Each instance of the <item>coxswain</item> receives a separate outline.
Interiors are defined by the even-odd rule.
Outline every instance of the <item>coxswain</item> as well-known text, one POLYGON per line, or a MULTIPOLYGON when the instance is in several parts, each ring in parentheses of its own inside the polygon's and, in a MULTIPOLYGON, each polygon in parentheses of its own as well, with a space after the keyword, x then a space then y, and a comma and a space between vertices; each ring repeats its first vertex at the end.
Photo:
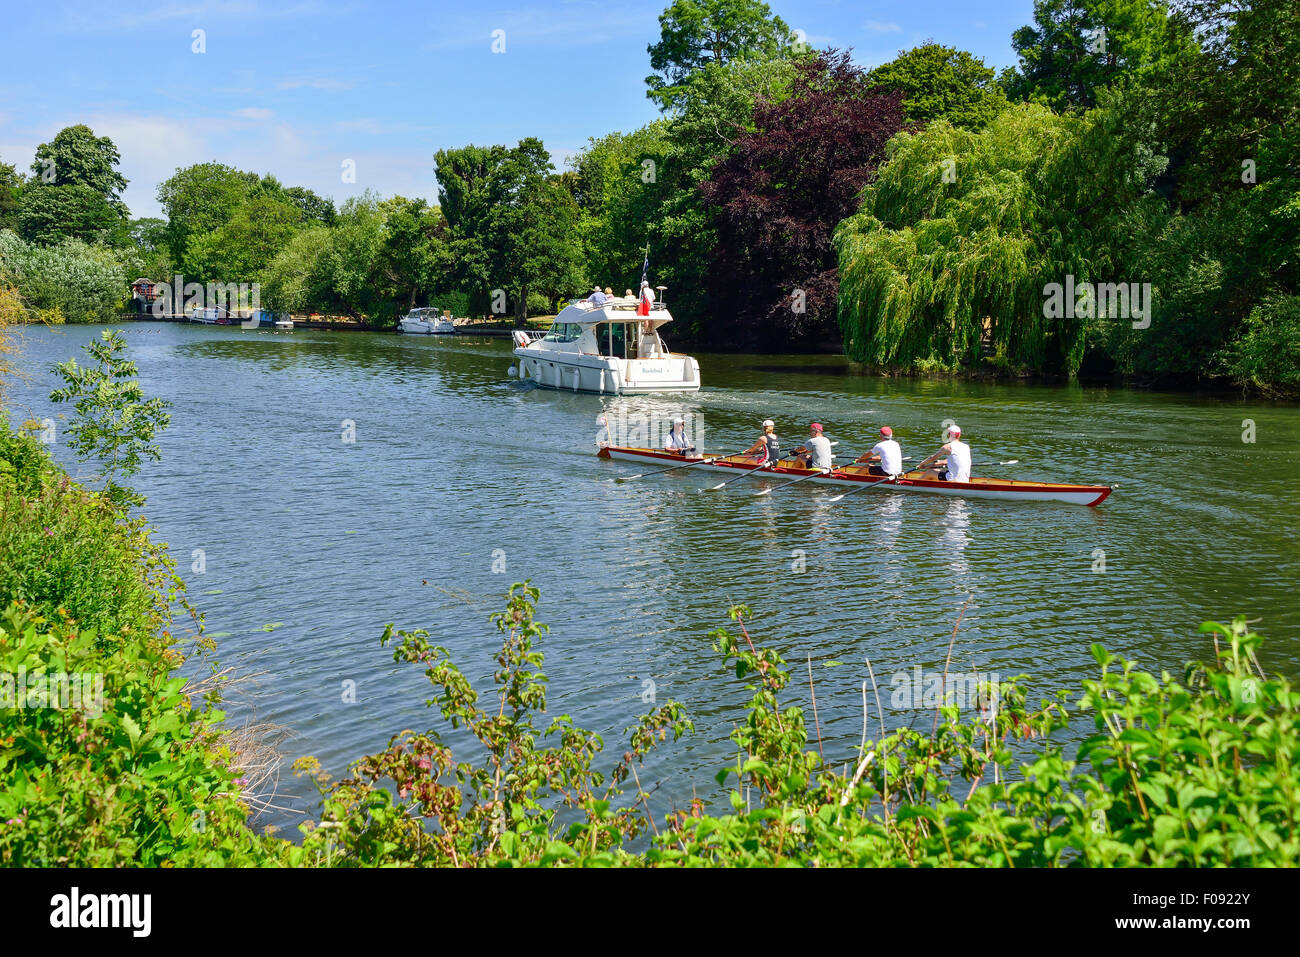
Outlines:
POLYGON ((690 444, 685 432, 685 422, 683 418, 677 416, 673 421, 671 430, 665 438, 664 450, 685 456, 695 451, 695 447, 690 444))

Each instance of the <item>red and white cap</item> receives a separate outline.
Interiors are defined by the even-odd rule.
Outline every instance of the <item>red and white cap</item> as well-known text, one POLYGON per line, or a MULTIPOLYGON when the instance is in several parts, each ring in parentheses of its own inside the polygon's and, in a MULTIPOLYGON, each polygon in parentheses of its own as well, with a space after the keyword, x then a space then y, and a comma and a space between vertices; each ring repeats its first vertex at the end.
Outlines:
POLYGON ((821 432, 823 431, 823 426, 819 423, 815 422, 810 424, 810 431, 821 432))
POLYGON ((955 436, 958 436, 962 434, 962 430, 959 426, 955 424, 950 424, 947 429, 948 434, 955 436))
POLYGON ((887 426, 883 426, 880 430, 881 434, 887 437, 892 437, 893 431, 891 427, 887 426))

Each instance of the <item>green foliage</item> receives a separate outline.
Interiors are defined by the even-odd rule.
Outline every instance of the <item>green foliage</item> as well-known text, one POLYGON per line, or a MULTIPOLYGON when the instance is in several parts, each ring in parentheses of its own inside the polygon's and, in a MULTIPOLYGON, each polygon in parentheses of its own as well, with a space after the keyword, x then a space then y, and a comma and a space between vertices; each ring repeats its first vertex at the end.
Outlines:
POLYGON ((185 678, 171 677, 171 651, 145 634, 123 639, 78 626, 64 614, 49 620, 19 601, 0 611, 0 675, 36 677, 64 675, 77 684, 80 708, 70 693, 60 708, 59 690, 43 683, 34 691, 0 681, 0 696, 10 693, 0 710, 0 845, 0 864, 6 867, 215 866, 247 865, 265 860, 271 842, 249 831, 234 774, 216 757, 216 724, 222 712, 193 706, 185 691, 185 678))
POLYGON ((77 239, 67 239, 55 246, 43 246, 25 242, 10 230, 0 230, 0 280, 18 288, 31 318, 56 311, 70 322, 101 322, 111 320, 129 291, 128 266, 139 265, 133 258, 102 246, 91 246, 77 239))
MULTIPOLYGON (((394 659, 423 666, 443 720, 474 735, 481 760, 458 761, 436 731, 401 733, 383 753, 359 760, 349 777, 325 789, 321 824, 308 826, 295 863, 334 866, 437 865, 470 866, 1141 866, 1294 866, 1300 803, 1295 755, 1300 699, 1285 679, 1265 677, 1255 656, 1260 640, 1240 619, 1230 626, 1206 624, 1217 649, 1213 663, 1188 665, 1183 680, 1147 674, 1093 645, 1101 675, 1084 682, 1077 706, 1096 726, 1071 758, 1055 738, 1071 721, 1066 691, 1031 706, 1017 679, 978 685, 975 706, 963 714, 951 697, 936 707, 929 732, 912 727, 889 731, 874 687, 875 716, 865 716, 861 747, 843 773, 811 747, 804 709, 782 701, 791 676, 779 654, 755 645, 746 626, 747 607, 730 609, 740 634, 722 628, 711 634, 725 670, 752 692, 745 720, 735 727, 736 762, 716 777, 733 783, 729 813, 708 814, 700 802, 667 818, 662 829, 636 806, 645 798, 635 770, 653 743, 691 728, 674 702, 643 718, 608 782, 590 768, 601 749, 600 738, 557 716, 540 738, 555 737, 553 747, 541 746, 535 717, 546 709, 543 658, 533 647, 547 631, 534 620, 537 591, 526 583, 512 587, 505 613, 493 617, 504 637, 494 676, 496 713, 425 632, 385 631, 384 642, 399 640, 394 659), (618 786, 630 776, 637 784, 632 803, 621 801, 618 786), (637 853, 633 841, 651 830, 650 848, 637 853)), ((317 762, 304 758, 297 767, 325 782, 317 762)))
POLYGON ((98 137, 84 124, 64 128, 52 140, 37 147, 30 177, 22 189, 18 221, 20 231, 27 241, 43 245, 56 244, 69 237, 91 242, 100 239, 121 240, 124 236, 126 209, 120 197, 128 182, 117 170, 121 156, 109 137, 98 137))
POLYGON ((171 404, 159 398, 146 399, 139 383, 135 364, 125 357, 126 343, 119 331, 103 331, 100 340, 88 343, 84 350, 97 365, 80 367, 74 358, 56 365, 54 370, 66 384, 52 392, 50 398, 55 403, 72 402, 76 413, 66 428, 70 446, 82 461, 92 458, 99 460, 104 499, 122 510, 143 504, 143 496, 118 482, 118 478, 136 474, 145 458, 159 460, 160 453, 153 440, 157 432, 167 427, 171 418, 165 409, 171 404))
POLYGON ((1300 394, 1300 296, 1271 296, 1254 308, 1244 323, 1241 335, 1224 350, 1222 360, 1225 372, 1238 382, 1244 383, 1266 392, 1300 394))
POLYGON ((1100 91, 1122 79, 1138 80, 1167 59, 1192 46, 1188 35, 1173 28, 1168 19, 1168 5, 1160 0, 1034 0, 1034 26, 1024 26, 1013 33, 1012 42, 1020 64, 1003 75, 1002 81, 1012 99, 1041 103, 1056 110, 1085 109, 1097 105, 1100 91))
POLYGON ((903 107, 908 120, 923 125, 940 118, 959 128, 980 130, 1007 106, 1006 96, 995 80, 995 71, 969 52, 929 42, 899 54, 897 58, 874 69, 868 75, 869 80, 891 90, 901 91, 904 95, 903 107))
POLYGON ((20 198, 24 185, 24 179, 21 173, 11 164, 0 162, 0 231, 7 230, 17 231, 19 227, 20 198))
POLYGON ((1104 240, 1123 204, 1139 201, 1159 163, 1145 170, 1135 144, 1120 133, 1120 120, 1102 113, 1084 118, 1057 115, 1039 106, 1019 105, 1000 114, 980 134, 959 130, 940 120, 916 135, 901 134, 890 144, 890 160, 863 193, 862 212, 842 222, 837 232, 840 268, 840 321, 847 355, 857 361, 907 367, 924 361, 948 368, 978 360, 985 327, 997 354, 1021 368, 1073 373, 1082 361, 1088 328, 1086 319, 1048 318, 1044 311, 1044 286, 1073 273, 1077 282, 1112 277, 1104 240))
MULTIPOLYGON (((692 729, 673 701, 645 716, 631 732, 628 749, 607 778, 591 766, 604 747, 600 736, 574 726, 566 714, 552 718, 543 731, 535 722, 546 710, 546 679, 541 670, 543 655, 533 647, 548 630, 534 619, 538 591, 526 582, 511 587, 505 611, 492 617, 503 640, 493 675, 496 711, 479 706, 479 694, 442 647, 431 645, 427 632, 385 630, 382 643, 397 642, 393 660, 422 666, 436 696, 428 701, 452 727, 466 729, 480 745, 481 762, 458 761, 436 730, 394 736, 387 751, 359 760, 350 776, 327 789, 321 823, 306 828, 295 863, 337 866, 417 865, 422 866, 609 864, 626 862, 623 843, 656 826, 637 803, 618 802, 624 783, 656 742, 692 729), (572 809, 571 823, 561 823, 560 808, 572 809)), ((299 770, 318 773, 318 765, 309 759, 298 763, 299 770)), ((645 797, 638 782, 636 800, 645 797)))
POLYGON ((760 0, 676 0, 659 16, 660 40, 647 47, 651 67, 656 73, 645 78, 649 88, 647 95, 665 110, 680 109, 687 94, 686 86, 694 73, 710 65, 721 66, 731 61, 753 57, 769 58, 786 52, 794 37, 783 21, 772 14, 768 5, 760 0))
POLYGON ((219 163, 203 163, 181 169, 157 187, 157 198, 167 216, 169 244, 174 261, 180 262, 185 255, 191 238, 215 232, 233 217, 236 211, 248 197, 251 189, 248 174, 219 163))
POLYGON ((585 284, 580 268, 580 251, 576 230, 578 210, 571 193, 561 178, 555 177, 549 155, 539 139, 528 137, 512 148, 469 146, 435 153, 440 205, 449 226, 448 250, 442 254, 455 264, 455 281, 470 294, 473 311, 485 314, 491 306, 491 289, 505 290, 516 318, 524 319, 529 292, 542 293, 553 303, 580 292, 585 284))
POLYGON ((269 264, 301 226, 304 215, 298 205, 267 195, 252 195, 240 205, 228 221, 213 231, 191 234, 181 261, 181 272, 194 281, 230 283, 258 281, 269 264))

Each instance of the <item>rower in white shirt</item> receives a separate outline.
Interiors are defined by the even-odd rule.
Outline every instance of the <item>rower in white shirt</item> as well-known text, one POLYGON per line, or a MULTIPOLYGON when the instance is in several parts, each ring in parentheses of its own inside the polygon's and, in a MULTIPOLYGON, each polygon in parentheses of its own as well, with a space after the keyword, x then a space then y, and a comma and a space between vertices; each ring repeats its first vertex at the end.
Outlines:
POLYGON ((830 441, 823 436, 823 425, 815 422, 810 425, 810 436, 795 453, 796 457, 804 466, 819 469, 831 469, 833 462, 832 447, 830 441))
POLYGON ((940 450, 927 458, 918 465, 917 470, 926 470, 925 477, 950 482, 969 482, 971 475, 971 448, 961 440, 961 430, 956 424, 949 426, 947 433, 949 440, 940 450), (938 463, 937 459, 946 456, 944 463, 938 463), (936 463, 940 466, 932 468, 936 463))
POLYGON ((665 439, 664 450, 684 456, 695 451, 695 447, 690 444, 684 429, 684 419, 676 416, 673 420, 672 428, 665 439))
POLYGON ((893 439, 893 429, 884 425, 880 430, 882 440, 867 453, 857 459, 857 463, 870 463, 869 473, 873 475, 892 476, 902 472, 902 457, 900 444, 893 439))

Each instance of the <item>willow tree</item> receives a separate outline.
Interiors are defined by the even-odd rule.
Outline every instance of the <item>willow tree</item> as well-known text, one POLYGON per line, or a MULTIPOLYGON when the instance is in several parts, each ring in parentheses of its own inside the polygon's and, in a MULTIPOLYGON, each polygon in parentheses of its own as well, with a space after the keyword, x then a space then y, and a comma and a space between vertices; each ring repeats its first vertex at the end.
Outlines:
POLYGON ((939 120, 920 133, 897 135, 887 147, 887 162, 863 193, 860 213, 843 221, 836 232, 840 279, 839 316, 846 354, 854 360, 881 365, 947 369, 980 359, 982 338, 988 338, 995 355, 1011 366, 1037 371, 1074 373, 1082 358, 1091 319, 1047 315, 1044 286, 1072 275, 1076 283, 1125 278, 1114 254, 1116 224, 1123 209, 1144 195, 1151 173, 1134 160, 1132 138, 1124 136, 1119 119, 1099 111, 1085 117, 1061 116, 1036 105, 1019 105, 998 115, 984 131, 975 134, 939 120))

